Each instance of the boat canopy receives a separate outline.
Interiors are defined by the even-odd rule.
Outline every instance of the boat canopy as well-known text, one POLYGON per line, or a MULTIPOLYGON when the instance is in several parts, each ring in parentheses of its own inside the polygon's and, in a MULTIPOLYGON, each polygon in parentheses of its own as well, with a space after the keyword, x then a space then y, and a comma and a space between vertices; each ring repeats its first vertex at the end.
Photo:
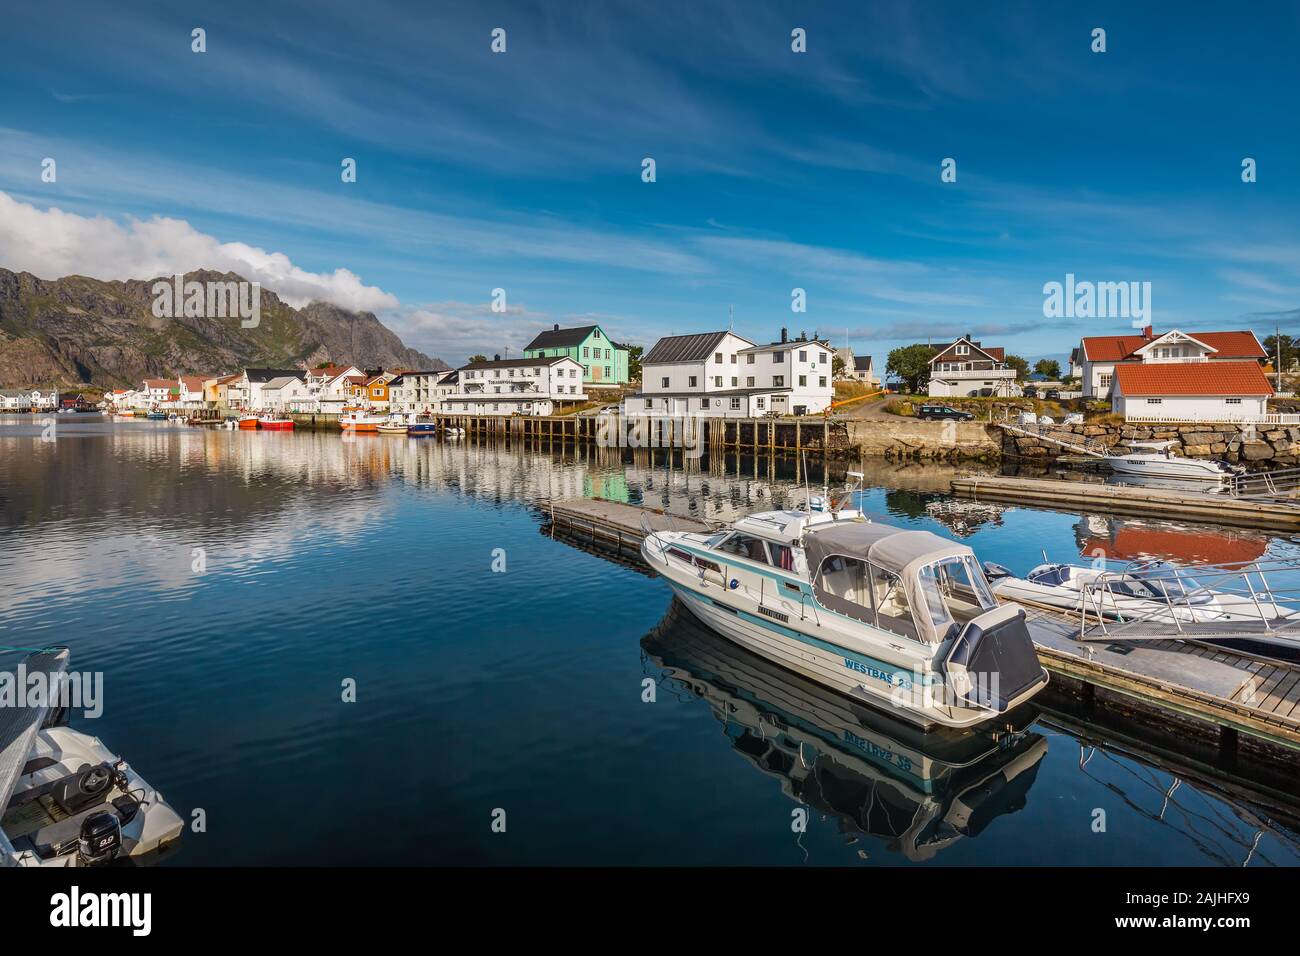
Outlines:
MULTIPOLYGON (((907 530, 867 521, 855 521, 814 527, 805 536, 804 546, 815 589, 824 561, 837 557, 866 562, 878 569, 898 576, 918 639, 934 644, 945 639, 951 619, 935 587, 933 572, 927 577, 923 577, 922 570, 945 560, 969 560, 967 574, 979 576, 978 566, 971 548, 926 531, 907 530)), ((843 611, 847 608, 832 594, 819 589, 818 598, 824 603, 829 600, 834 609, 843 611)))

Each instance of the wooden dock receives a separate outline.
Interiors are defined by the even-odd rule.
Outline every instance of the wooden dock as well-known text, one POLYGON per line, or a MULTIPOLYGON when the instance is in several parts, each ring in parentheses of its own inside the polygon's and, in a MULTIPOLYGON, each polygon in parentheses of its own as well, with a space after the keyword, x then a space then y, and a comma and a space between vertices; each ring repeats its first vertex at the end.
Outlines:
POLYGON ((1172 490, 1104 484, 1098 482, 973 475, 952 478, 951 487, 954 493, 975 499, 1059 508, 1098 510, 1109 513, 1142 516, 1167 516, 1185 519, 1199 518, 1236 526, 1288 530, 1300 529, 1300 504, 1294 501, 1250 499, 1196 490, 1172 490))
MULTIPOLYGON (((1268 756, 1284 754, 1290 759, 1300 759, 1300 665, 1256 657, 1216 645, 1189 641, 1161 640, 1126 643, 1078 640, 1078 620, 1038 610, 1031 611, 1038 657, 1057 685, 1073 692, 1086 706, 1120 708, 1138 720, 1155 721, 1165 728, 1213 742, 1225 759, 1232 760, 1241 748, 1268 756)), ((643 519, 652 529, 709 530, 703 522, 623 503, 594 499, 568 499, 546 503, 537 510, 549 520, 550 532, 614 556, 623 563, 633 559, 639 564, 643 519)))

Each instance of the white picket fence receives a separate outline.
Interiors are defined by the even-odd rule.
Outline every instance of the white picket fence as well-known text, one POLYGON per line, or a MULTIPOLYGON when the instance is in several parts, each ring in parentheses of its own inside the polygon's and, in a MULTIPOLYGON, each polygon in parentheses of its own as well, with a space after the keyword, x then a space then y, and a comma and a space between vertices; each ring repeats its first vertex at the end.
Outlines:
POLYGON ((1125 422, 1129 424, 1192 424, 1275 425, 1300 425, 1300 414, 1287 414, 1277 413, 1261 415, 1232 417, 1228 416, 1179 416, 1163 414, 1134 414, 1130 413, 1125 415, 1125 422))

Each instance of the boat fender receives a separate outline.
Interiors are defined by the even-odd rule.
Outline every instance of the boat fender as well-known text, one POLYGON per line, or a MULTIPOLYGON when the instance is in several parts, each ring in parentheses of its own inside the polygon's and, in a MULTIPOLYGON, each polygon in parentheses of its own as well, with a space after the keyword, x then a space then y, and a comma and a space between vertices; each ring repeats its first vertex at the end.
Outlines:
POLYGON ((733 590, 739 588, 739 581, 733 578, 729 582, 728 587, 733 590))

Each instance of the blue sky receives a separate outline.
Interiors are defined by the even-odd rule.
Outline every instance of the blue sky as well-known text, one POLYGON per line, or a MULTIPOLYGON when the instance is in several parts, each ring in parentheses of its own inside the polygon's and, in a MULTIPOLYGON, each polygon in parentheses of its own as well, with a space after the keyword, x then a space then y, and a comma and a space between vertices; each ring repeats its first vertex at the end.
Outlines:
POLYGON ((1065 355, 1082 335, 1127 331, 1127 319, 1044 319, 1042 285, 1071 273, 1086 281, 1150 281, 1157 329, 1300 325, 1300 126, 1296 106, 1300 4, 682 2, 222 3, 52 3, 9 10, 0 44, 0 264, 50 277, 75 272, 125 279, 200 265, 237 268, 300 301, 315 295, 374 310, 410 344, 455 363, 472 352, 513 352, 544 326, 599 321, 613 335, 648 346, 660 335, 725 327, 731 305, 740 333, 774 339, 781 326, 823 334, 877 356, 906 341, 945 340, 965 331, 1030 358, 1065 355), (357 183, 340 181, 342 158, 357 159, 357 183), (791 289, 807 290, 807 313, 791 313, 791 289), (207 53, 191 53, 192 28, 207 30, 207 53), (1258 161, 1258 182, 1241 182, 1242 158, 1258 161), (808 53, 790 51, 793 28, 806 29, 808 53), (1092 28, 1106 29, 1107 52, 1090 52, 1092 28), (506 53, 490 52, 492 28, 506 29, 506 53), (656 159, 657 183, 641 182, 642 158, 656 159), (956 159, 957 182, 940 182, 941 160, 956 159), (57 182, 40 181, 44 157, 57 160, 57 182), (506 289, 506 314, 488 307, 496 287, 506 289))

